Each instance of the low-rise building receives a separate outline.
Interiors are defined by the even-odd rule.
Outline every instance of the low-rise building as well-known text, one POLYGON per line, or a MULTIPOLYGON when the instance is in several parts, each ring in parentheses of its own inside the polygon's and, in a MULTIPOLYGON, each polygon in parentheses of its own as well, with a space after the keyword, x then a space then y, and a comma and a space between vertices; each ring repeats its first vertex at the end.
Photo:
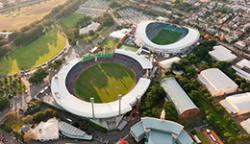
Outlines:
POLYGON ((229 94, 237 91, 238 89, 238 85, 233 81, 225 74, 220 70, 217 68, 212 68, 204 70, 198 75, 198 80, 205 86, 212 96, 220 96, 225 94, 229 94))
POLYGON ((93 32, 97 31, 100 26, 100 24, 96 22, 92 22, 91 24, 87 25, 87 26, 80 29, 79 31, 79 35, 82 35, 90 33, 92 30, 93 32))
POLYGON ((246 120, 241 122, 240 124, 245 131, 249 134, 250 134, 250 118, 249 118, 246 120))
POLYGON ((161 87, 163 88, 167 95, 167 98, 173 102, 178 113, 179 117, 181 120, 185 120, 197 118, 197 116, 199 116, 200 111, 198 108, 192 101, 186 93, 174 78, 170 77, 171 78, 166 78, 161 81, 161 87))
POLYGON ((213 58, 218 61, 231 62, 233 61, 238 57, 235 55, 229 50, 223 46, 219 45, 220 46, 214 46, 212 51, 209 52, 209 55, 213 58))
POLYGON ((237 75, 243 78, 248 81, 250 81, 250 61, 246 59, 244 59, 240 61, 233 66, 232 67, 236 72, 237 75))
POLYGON ((137 143, 141 142, 144 138, 146 142, 147 140, 147 144, 171 144, 175 143, 182 144, 192 144, 194 143, 192 139, 184 129, 184 126, 183 126, 178 123, 171 121, 154 118, 148 117, 144 117, 137 123, 131 127, 130 132, 131 136, 135 139, 137 143))
POLYGON ((250 92, 247 93, 237 94, 236 94, 228 97, 221 101, 220 102, 221 105, 230 113, 236 115, 241 115, 247 113, 249 113, 250 111, 250 92))

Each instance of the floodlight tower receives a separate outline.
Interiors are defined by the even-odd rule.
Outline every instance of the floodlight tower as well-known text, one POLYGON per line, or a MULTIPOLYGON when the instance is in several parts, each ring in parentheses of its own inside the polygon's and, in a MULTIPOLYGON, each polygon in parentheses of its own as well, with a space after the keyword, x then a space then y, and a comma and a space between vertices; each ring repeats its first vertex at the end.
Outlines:
POLYGON ((92 117, 95 118, 94 103, 94 97, 91 97, 90 100, 92 108, 92 117))
POLYGON ((122 95, 120 94, 118 95, 119 107, 119 117, 121 114, 121 105, 122 95))

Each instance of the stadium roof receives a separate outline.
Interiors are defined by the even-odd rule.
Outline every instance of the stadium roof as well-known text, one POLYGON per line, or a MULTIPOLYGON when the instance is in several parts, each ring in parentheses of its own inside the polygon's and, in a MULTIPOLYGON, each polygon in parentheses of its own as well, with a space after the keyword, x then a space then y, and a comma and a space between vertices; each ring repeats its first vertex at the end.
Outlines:
POLYGON ((184 49, 191 46, 196 43, 199 39, 200 35, 198 30, 187 27, 185 27, 188 31, 187 35, 178 41, 174 43, 165 45, 159 45, 151 41, 148 37, 146 31, 147 26, 151 23, 153 23, 156 21, 145 21, 138 24, 137 27, 135 34, 135 43, 139 46, 144 46, 152 50, 153 51, 168 53, 179 53, 184 49))
POLYGON ((167 94, 167 95, 171 100, 174 104, 179 115, 180 115, 186 111, 192 109, 198 109, 197 107, 192 101, 186 93, 174 78, 170 77, 172 78, 166 78, 161 81, 161 85, 164 90, 167 94))
POLYGON ((181 144, 193 144, 193 140, 192 139, 185 131, 183 126, 175 122, 171 121, 148 117, 144 117, 137 123, 133 126, 131 127, 130 132, 135 139, 141 140, 145 137, 144 136, 148 139, 148 141, 152 142, 152 144, 156 143, 159 144, 166 144, 166 142, 169 142, 177 140, 181 144), (145 134, 148 133, 147 135, 145 134))
POLYGON ((59 129, 63 135, 68 136, 66 137, 77 139, 88 140, 92 140, 92 136, 87 134, 83 131, 65 122, 61 121, 60 123, 59 121, 59 129))
POLYGON ((250 134, 250 118, 249 118, 246 120, 241 122, 240 124, 247 133, 250 134))
POLYGON ((221 105, 230 113, 236 114, 239 115, 243 114, 248 113, 250 112, 250 92, 246 93, 245 93, 233 95, 228 97, 221 101, 220 102, 221 105))
MULTIPOLYGON (((70 112, 74 114, 82 117, 93 118, 108 118, 117 116, 119 113, 119 104, 118 100, 113 102, 105 103, 96 103, 94 104, 94 108, 95 116, 93 116, 92 111, 91 103, 84 101, 79 99, 73 95, 67 90, 66 83, 66 78, 68 73, 72 68, 72 67, 82 60, 80 59, 74 59, 66 65, 62 67, 62 68, 58 73, 58 74, 53 77, 51 83, 51 88, 52 94, 55 100, 61 107, 70 112)), ((140 78, 137 83, 135 87, 122 97, 121 110, 122 114, 126 113, 132 109, 132 105, 134 105, 137 100, 137 98, 141 98, 143 95, 147 90, 150 84, 151 80, 146 78, 140 78)), ((126 55, 139 61, 144 68, 151 68, 152 64, 145 58, 141 56, 139 56, 133 53, 128 52, 122 51, 118 51, 117 53, 126 55)))
POLYGON ((203 70, 198 76, 199 81, 201 81, 206 87, 213 97, 214 96, 220 96, 226 94, 232 93, 236 91, 237 91, 238 87, 239 86, 226 75, 220 70, 217 68, 211 68, 209 69, 203 70))
POLYGON ((135 52, 129 51, 122 49, 116 49, 115 52, 116 53, 130 57, 134 59, 138 62, 139 62, 143 69, 152 69, 153 67, 152 62, 150 62, 147 58, 146 60, 145 56, 136 54, 135 52))
POLYGON ((236 59, 238 57, 232 53, 230 53, 232 52, 223 46, 221 45, 218 46, 214 46, 213 49, 215 49, 211 51, 210 50, 209 55, 215 59, 215 60, 220 61, 230 62, 236 59))

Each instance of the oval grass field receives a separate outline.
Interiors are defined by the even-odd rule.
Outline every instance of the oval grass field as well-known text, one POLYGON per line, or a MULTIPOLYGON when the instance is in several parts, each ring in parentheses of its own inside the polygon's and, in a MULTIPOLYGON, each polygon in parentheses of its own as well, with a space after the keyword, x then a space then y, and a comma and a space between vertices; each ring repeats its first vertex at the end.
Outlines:
POLYGON ((85 101, 89 101, 90 98, 93 97, 95 98, 95 103, 104 103, 111 102, 117 100, 117 98, 119 94, 123 95, 127 93, 134 87, 136 83, 136 79, 134 73, 129 69, 119 64, 113 63, 103 63, 101 64, 97 64, 91 67, 84 71, 83 72, 76 81, 75 88, 75 93, 77 97, 85 101))
POLYGON ((0 74, 14 74, 19 72, 22 70, 30 69, 45 63, 50 60, 58 54, 64 49, 66 43, 66 39, 63 34, 56 29, 52 29, 40 37, 36 40, 25 46, 18 48, 13 48, 15 49, 8 54, 8 55, 3 58, 0 59, 0 74))

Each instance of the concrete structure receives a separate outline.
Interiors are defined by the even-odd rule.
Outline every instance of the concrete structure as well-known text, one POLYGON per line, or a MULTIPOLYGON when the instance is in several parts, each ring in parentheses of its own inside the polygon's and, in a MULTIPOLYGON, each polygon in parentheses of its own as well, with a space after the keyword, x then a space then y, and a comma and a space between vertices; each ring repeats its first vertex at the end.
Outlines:
POLYGON ((59 133, 58 120, 54 118, 52 119, 50 119, 46 122, 42 122, 38 124, 35 128, 30 130, 30 131, 33 135, 35 137, 32 137, 33 140, 44 141, 56 140, 59 139, 59 133))
POLYGON ((198 75, 198 80, 205 86, 212 96, 220 96, 225 94, 229 94, 237 91, 238 89, 238 85, 233 81, 226 75, 220 70, 217 68, 212 68, 204 70, 198 75))
POLYGON ((221 101, 220 102, 220 103, 228 112, 232 114, 239 115, 243 114, 248 113, 250 112, 250 92, 246 93, 236 94, 228 97, 221 101))
POLYGON ((125 37, 130 31, 129 29, 122 29, 120 30, 119 30, 112 32, 109 36, 116 39, 121 39, 125 37))
POLYGON ((87 34, 92 31, 94 32, 97 31, 100 26, 100 24, 96 22, 92 22, 91 24, 87 25, 87 26, 80 29, 79 30, 79 35, 83 35, 87 34))
MULTIPOLYGON (((146 21, 139 23, 137 26, 135 34, 135 43, 140 47, 145 47, 149 49, 154 52, 161 53, 166 53, 173 54, 182 53, 186 51, 187 49, 188 48, 196 43, 199 39, 200 35, 198 30, 187 27, 183 27, 176 25, 161 22, 153 21, 146 21), (155 43, 150 40, 147 33, 148 33, 148 26, 152 24, 156 24, 173 26, 177 28, 178 29, 182 29, 188 32, 182 37, 182 38, 175 42, 170 44, 164 45, 160 45, 155 43)), ((151 28, 154 29, 156 28, 151 28)))
POLYGON ((245 59, 241 60, 241 61, 237 63, 233 66, 232 67, 236 72, 237 75, 243 78, 248 81, 250 81, 250 61, 246 59, 245 59))
POLYGON ((192 101, 186 93, 174 78, 170 77, 172 78, 166 78, 161 81, 161 85, 165 92, 166 92, 168 99, 170 99, 174 104, 180 118, 180 119, 185 120, 196 118, 198 116, 199 116, 200 111, 198 108, 192 101))
POLYGON ((209 55, 213 58, 218 61, 231 62, 233 61, 238 57, 235 55, 229 50, 223 46, 221 45, 217 46, 214 46, 212 51, 209 52, 209 55))
POLYGON ((241 122, 240 124, 245 131, 249 134, 250 134, 250 118, 249 118, 246 120, 241 122))
POLYGON ((164 120, 148 117, 144 117, 130 129, 130 133, 136 141, 138 143, 144 139, 147 141, 147 144, 192 144, 194 143, 192 139, 185 130, 183 126, 177 123, 172 121, 164 120))
POLYGON ((76 139, 87 140, 92 140, 93 137, 92 136, 87 134, 83 131, 65 122, 61 122, 63 121, 59 122, 59 129, 61 133, 65 136, 69 137, 70 138, 76 139))
POLYGON ((161 68, 166 69, 170 69, 173 63, 177 63, 181 60, 180 59, 179 57, 174 57, 167 59, 163 60, 158 63, 161 68))
MULTIPOLYGON (((147 90, 150 84, 151 80, 145 77, 140 77, 133 89, 126 94, 122 96, 121 102, 118 100, 112 102, 106 103, 96 103, 92 104, 89 102, 84 101, 79 99, 68 91, 66 84, 66 79, 71 69, 82 60, 80 59, 75 59, 70 62, 64 66, 62 68, 52 79, 51 83, 51 87, 52 95, 55 100, 57 104, 67 111, 78 116, 89 119, 94 122, 108 129, 115 129, 118 125, 121 120, 123 115, 132 110, 132 106, 136 104, 137 100, 141 98, 147 90)), ((144 71, 148 71, 153 68, 152 63, 145 57, 141 55, 137 55, 136 53, 124 50, 115 50, 115 54, 123 55, 132 59, 136 61, 141 67, 144 71)))

